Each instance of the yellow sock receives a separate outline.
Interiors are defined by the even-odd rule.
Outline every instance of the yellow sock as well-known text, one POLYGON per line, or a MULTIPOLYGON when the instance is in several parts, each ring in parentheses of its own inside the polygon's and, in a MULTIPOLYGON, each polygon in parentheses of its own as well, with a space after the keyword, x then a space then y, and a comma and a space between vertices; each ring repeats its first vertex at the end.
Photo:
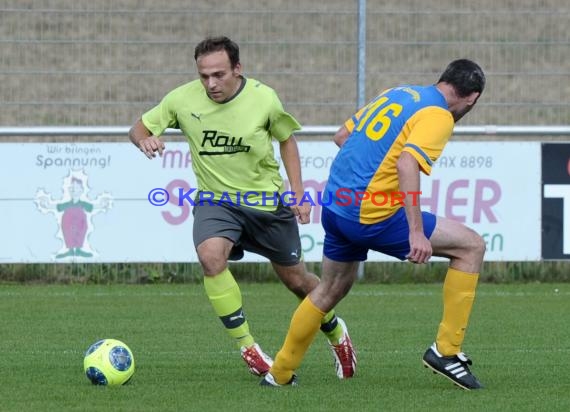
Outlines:
POLYGON ((270 370, 277 383, 283 384, 287 383, 291 379, 295 369, 299 367, 303 357, 314 338, 320 327, 322 318, 325 314, 312 303, 308 296, 301 303, 294 313, 292 317, 290 326, 282 348, 277 354, 273 365, 270 370))
POLYGON ((449 268, 444 281, 443 290, 443 316, 439 328, 436 340, 437 348, 440 353, 445 356, 450 356, 461 352, 461 346, 463 342, 474 299, 479 274, 467 273, 451 268, 449 268))
POLYGON ((249 331, 249 327, 242 308, 242 297, 239 287, 230 271, 227 268, 219 274, 214 276, 204 276, 204 285, 206 293, 216 313, 224 325, 229 335, 235 339, 238 348, 244 346, 248 347, 254 345, 254 340, 249 331))
MULTIPOLYGON (((321 321, 321 325, 320 329, 325 335, 331 344, 337 344, 342 337, 344 331, 338 322, 334 309, 325 314, 321 321)), ((304 259, 303 251, 302 253, 301 260, 305 260, 304 259)), ((301 303, 303 299, 300 299, 300 303, 301 303)))
MULTIPOLYGON (((342 337, 344 332, 342 328, 338 322, 334 309, 325 314, 321 321, 320 329, 325 335, 332 344, 337 344, 342 337)), ((299 303, 301 303, 303 299, 299 299, 299 303)))

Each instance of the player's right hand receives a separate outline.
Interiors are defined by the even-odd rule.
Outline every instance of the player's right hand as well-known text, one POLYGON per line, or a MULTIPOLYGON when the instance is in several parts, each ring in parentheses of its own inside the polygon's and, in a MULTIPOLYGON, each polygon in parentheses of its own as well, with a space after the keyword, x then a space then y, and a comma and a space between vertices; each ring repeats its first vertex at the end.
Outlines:
POLYGON ((149 136, 140 140, 138 145, 140 150, 150 159, 154 158, 156 156, 156 152, 158 152, 159 156, 162 156, 165 146, 163 142, 159 138, 155 136, 149 136))
POLYGON ((431 243, 425 236, 422 232, 411 232, 409 237, 410 249, 409 253, 406 257, 409 261, 413 263, 420 264, 427 263, 431 257, 433 252, 432 248, 431 243))
POLYGON ((293 205, 292 204, 291 209, 297 218, 298 222, 301 224, 305 224, 310 223, 310 218, 311 206, 308 202, 304 202, 300 205, 293 205))

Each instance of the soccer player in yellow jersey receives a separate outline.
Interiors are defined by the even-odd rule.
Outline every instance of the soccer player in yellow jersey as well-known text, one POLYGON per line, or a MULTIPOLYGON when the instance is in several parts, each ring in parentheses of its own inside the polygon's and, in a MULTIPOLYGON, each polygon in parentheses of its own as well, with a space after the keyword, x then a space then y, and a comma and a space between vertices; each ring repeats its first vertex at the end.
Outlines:
MULTIPOLYGON (((130 140, 150 159, 162 154, 165 146, 159 138, 167 128, 180 129, 188 140, 198 187, 194 208, 193 240, 204 275, 205 291, 217 315, 236 344, 251 373, 261 376, 266 374, 273 362, 261 349, 252 336, 242 305, 242 294, 228 266, 228 260, 240 260, 245 249, 268 258, 278 276, 290 290, 302 300, 319 282, 318 277, 307 271, 303 261, 297 219, 302 225, 309 222, 310 204, 288 206, 280 202, 284 187, 272 146, 273 137, 279 142, 280 153, 293 192, 300 198, 304 192, 297 144, 293 134, 300 126, 293 116, 285 112, 275 91, 255 79, 243 77, 238 45, 227 37, 206 38, 196 46, 194 55, 199 78, 173 90, 165 96, 159 104, 142 115, 129 132, 130 140)), ((350 378, 354 373, 357 359, 345 324, 331 309, 321 320, 321 329, 327 336, 335 362, 336 375, 340 378, 350 378)))
POLYGON ((422 357, 425 365, 466 390, 483 387, 468 368, 471 362, 461 349, 473 302, 479 273, 485 252, 485 242, 477 233, 460 223, 420 210, 420 172, 428 175, 452 134, 454 124, 473 108, 485 87, 485 76, 480 67, 471 60, 461 59, 450 63, 434 86, 400 86, 385 91, 347 120, 333 138, 340 149, 333 163, 323 198, 322 221, 325 232, 321 282, 301 303, 293 315, 286 339, 262 385, 277 386, 296 383, 295 371, 318 330, 322 317, 348 293, 356 277, 359 262, 366 260, 369 249, 418 264, 427 263, 432 255, 449 258, 449 267, 443 286, 443 315, 435 341, 422 357))

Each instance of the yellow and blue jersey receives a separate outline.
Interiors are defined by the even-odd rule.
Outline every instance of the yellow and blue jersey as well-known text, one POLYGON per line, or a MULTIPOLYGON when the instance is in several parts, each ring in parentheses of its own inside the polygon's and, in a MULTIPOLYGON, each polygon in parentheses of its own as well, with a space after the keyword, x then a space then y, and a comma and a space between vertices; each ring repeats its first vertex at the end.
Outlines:
POLYGON ((415 86, 409 85, 386 90, 360 110, 344 123, 350 134, 333 162, 324 196, 326 207, 344 218, 364 224, 372 224, 381 222, 392 216, 402 205, 389 199, 392 194, 400 192, 396 163, 402 151, 409 152, 417 161, 422 172, 429 175, 433 166, 453 132, 454 121, 444 97, 435 86, 415 86), (369 193, 365 197, 362 193, 369 193))

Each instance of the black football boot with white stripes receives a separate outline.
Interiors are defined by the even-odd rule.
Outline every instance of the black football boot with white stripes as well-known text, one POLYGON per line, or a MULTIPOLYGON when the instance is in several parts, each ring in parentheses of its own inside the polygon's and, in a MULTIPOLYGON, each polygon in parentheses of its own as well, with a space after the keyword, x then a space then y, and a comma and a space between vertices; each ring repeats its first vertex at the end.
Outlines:
POLYGON ((468 390, 480 389, 484 387, 471 372, 469 369, 468 365, 472 365, 472 361, 462 352, 452 356, 442 356, 437 350, 435 342, 425 353, 423 357, 423 364, 434 372, 444 376, 463 389, 468 390))

